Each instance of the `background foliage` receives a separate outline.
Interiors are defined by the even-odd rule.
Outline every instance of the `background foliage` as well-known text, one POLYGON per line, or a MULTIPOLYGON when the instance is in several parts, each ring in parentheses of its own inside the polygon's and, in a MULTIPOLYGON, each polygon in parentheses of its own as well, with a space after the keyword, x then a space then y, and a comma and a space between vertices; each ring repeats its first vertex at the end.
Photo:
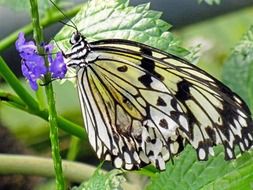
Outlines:
MULTIPOLYGON (((253 28, 249 27, 252 22, 252 9, 242 11, 171 32, 171 25, 167 22, 160 19, 161 13, 156 11, 150 10, 149 4, 144 4, 133 7, 129 6, 128 1, 124 0, 118 0, 107 2, 100 0, 94 0, 87 4, 83 5, 81 10, 73 19, 79 29, 87 38, 90 41, 107 38, 123 38, 141 42, 191 60, 202 55, 200 58, 199 66, 221 79, 243 98, 253 111, 252 83, 253 61, 253 28)), ((160 173, 154 173, 154 170, 148 168, 140 173, 146 175, 153 174, 148 183, 139 183, 143 186, 148 190, 159 189, 165 190, 176 189, 249 189, 252 187, 253 175, 252 152, 244 154, 234 161, 228 162, 224 161, 224 156, 220 147, 215 148, 215 157, 210 158, 208 162, 198 162, 195 151, 190 147, 186 147, 185 151, 175 159, 175 164, 167 163, 167 171, 160 173)), ((0 104, 1 122, 9 128, 35 154, 44 155, 49 154, 48 143, 48 129, 45 122, 31 115, 0 104), (33 127, 29 123, 34 123, 33 127)), ((62 85, 56 83, 55 85, 57 108, 59 113, 64 116, 82 125, 81 115, 79 109, 78 98, 76 94, 75 89, 71 83, 65 83, 62 85)), ((64 158, 68 158, 68 153, 74 150, 74 154, 73 159, 78 160, 84 158, 85 161, 91 162, 95 157, 86 140, 81 142, 71 139, 67 133, 61 132, 61 150, 64 158)), ((80 186, 72 189, 92 189, 92 187, 105 187, 106 179, 110 176, 115 176, 115 170, 111 173, 103 175, 96 171, 90 181, 80 186)), ((70 27, 64 26, 60 32, 54 37, 63 49, 68 48, 68 43, 69 37, 73 31, 70 27)), ((15 2, 0 0, 1 4, 24 10, 27 6, 23 6, 15 2)), ((1 90, 12 92, 8 85, 1 85, 1 90)), ((209 4, 218 4, 223 2, 218 0, 211 1, 205 0, 209 4)), ((44 15, 51 14, 46 8, 41 8, 44 15)), ((121 188, 118 186, 108 187, 105 189, 121 188)), ((121 182, 122 178, 115 180, 121 182)), ((47 185, 44 189, 50 188, 47 185)), ((97 161, 92 163, 97 165, 97 161)), ((52 11, 57 11, 52 8, 52 11)))

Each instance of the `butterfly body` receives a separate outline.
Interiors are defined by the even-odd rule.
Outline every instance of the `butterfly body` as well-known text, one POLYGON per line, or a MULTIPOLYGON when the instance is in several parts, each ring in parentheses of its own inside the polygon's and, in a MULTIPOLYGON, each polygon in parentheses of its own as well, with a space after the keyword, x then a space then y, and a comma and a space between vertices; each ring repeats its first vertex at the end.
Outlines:
POLYGON ((77 84, 85 126, 91 145, 96 152, 99 158, 112 161, 117 168, 123 168, 128 170, 137 169, 151 163, 161 170, 165 170, 165 162, 171 159, 183 149, 186 143, 190 144, 196 149, 199 160, 207 160, 209 154, 213 155, 213 146, 220 144, 224 146, 225 159, 235 159, 234 149, 237 144, 242 152, 251 148, 253 141, 253 126, 250 111, 241 98, 220 82, 202 70, 180 58, 143 44, 126 40, 116 39, 104 40, 88 43, 82 35, 77 32, 71 38, 70 42, 72 46, 70 53, 65 54, 67 65, 75 69, 77 74, 77 84))

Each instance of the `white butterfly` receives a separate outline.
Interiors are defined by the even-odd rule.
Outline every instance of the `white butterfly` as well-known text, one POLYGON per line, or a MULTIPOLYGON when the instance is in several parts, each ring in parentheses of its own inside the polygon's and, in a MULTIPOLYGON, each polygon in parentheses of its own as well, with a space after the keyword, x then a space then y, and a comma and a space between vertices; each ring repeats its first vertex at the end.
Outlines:
POLYGON ((250 111, 242 99, 223 84, 199 68, 180 58, 143 44, 131 41, 119 39, 102 40, 88 43, 79 32, 74 32, 70 40, 72 46, 70 52, 64 54, 67 66, 75 69, 77 76, 77 84, 83 116, 90 143, 96 152, 99 158, 112 161, 116 168, 123 168, 128 170, 137 169, 151 163, 161 170, 165 170, 165 162, 182 151, 187 142, 196 149, 199 160, 207 160, 209 154, 214 155, 213 146, 221 143, 224 147, 225 159, 235 159, 234 149, 237 144, 242 152, 252 147, 253 137, 253 125, 250 111))

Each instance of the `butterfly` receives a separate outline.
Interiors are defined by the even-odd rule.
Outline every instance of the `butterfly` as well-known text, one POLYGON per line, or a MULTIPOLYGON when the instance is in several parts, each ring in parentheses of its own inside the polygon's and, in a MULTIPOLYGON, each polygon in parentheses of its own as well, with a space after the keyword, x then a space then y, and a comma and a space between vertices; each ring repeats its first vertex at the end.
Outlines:
POLYGON ((210 155, 214 155, 213 147, 219 144, 223 144, 225 160, 236 159, 235 150, 236 145, 243 152, 251 148, 253 143, 253 125, 250 110, 240 97, 219 81, 204 71, 185 60, 176 56, 146 45, 132 41, 120 39, 113 39, 101 40, 89 43, 82 34, 77 31, 70 38, 71 49, 64 55, 67 66, 75 70, 77 78, 77 85, 83 118, 90 143, 100 159, 111 161, 115 167, 130 170, 138 169, 152 163, 158 170, 165 170, 165 163, 181 152, 188 143, 197 151, 198 160, 207 160, 210 155))

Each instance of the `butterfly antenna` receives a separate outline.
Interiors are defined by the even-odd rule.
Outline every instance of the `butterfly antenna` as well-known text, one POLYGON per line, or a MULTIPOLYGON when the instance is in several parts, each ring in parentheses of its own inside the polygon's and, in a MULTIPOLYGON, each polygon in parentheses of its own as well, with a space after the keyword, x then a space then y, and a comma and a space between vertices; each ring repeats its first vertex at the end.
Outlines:
MULTIPOLYGON (((59 80, 63 80, 59 78, 55 78, 51 79, 51 80, 44 83, 39 83, 40 86, 46 86, 54 81, 59 80)), ((76 78, 76 76, 71 76, 67 77, 62 78, 64 79, 69 79, 76 78)))
POLYGON ((70 19, 71 18, 67 16, 56 4, 57 3, 55 3, 51 0, 49 0, 59 12, 69 20, 73 25, 71 25, 62 21, 58 21, 61 23, 65 25, 69 26, 73 28, 77 31, 78 31, 77 27, 74 22, 70 19))
MULTIPOLYGON (((63 80, 59 78, 54 78, 47 82, 44 83, 39 83, 40 86, 45 86, 53 82, 53 81, 56 81, 56 80, 63 80)), ((68 77, 65 77, 63 79, 72 79, 78 77, 76 75, 75 76, 68 76, 68 77)), ((1 97, 0 97, 1 98, 1 97)), ((0 100, 1 100, 1 99, 0 100)))
POLYGON ((66 25, 75 29, 76 31, 77 29, 77 28, 63 21, 57 21, 60 23, 64 25, 66 25))
POLYGON ((62 52, 64 51, 60 48, 60 47, 55 39, 53 37, 53 40, 55 43, 58 49, 62 52))

